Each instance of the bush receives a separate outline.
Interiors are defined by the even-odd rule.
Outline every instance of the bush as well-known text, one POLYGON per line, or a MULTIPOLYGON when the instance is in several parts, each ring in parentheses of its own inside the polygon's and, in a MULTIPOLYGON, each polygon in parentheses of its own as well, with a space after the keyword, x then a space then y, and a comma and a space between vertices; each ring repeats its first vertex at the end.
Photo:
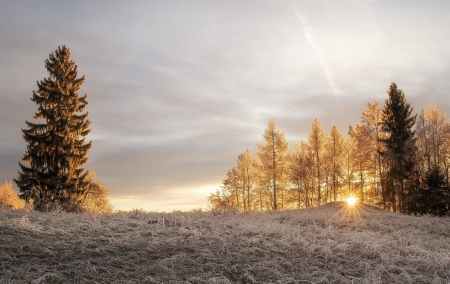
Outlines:
POLYGON ((91 176, 91 182, 87 191, 85 197, 82 202, 84 210, 91 212, 100 213, 113 213, 113 207, 110 203, 109 198, 108 200, 109 189, 107 186, 103 185, 101 180, 93 181, 95 176, 95 172, 90 172, 91 176))
POLYGON ((10 207, 14 209, 23 209, 25 206, 25 201, 21 199, 12 187, 12 182, 5 181, 4 183, 0 184, 0 206, 6 207, 4 206, 10 207))
POLYGON ((411 185, 405 199, 403 212, 409 214, 420 215, 429 214, 433 216, 445 216, 450 214, 450 187, 446 185, 445 177, 439 168, 433 168, 427 172, 422 181, 417 178, 415 180, 411 185))

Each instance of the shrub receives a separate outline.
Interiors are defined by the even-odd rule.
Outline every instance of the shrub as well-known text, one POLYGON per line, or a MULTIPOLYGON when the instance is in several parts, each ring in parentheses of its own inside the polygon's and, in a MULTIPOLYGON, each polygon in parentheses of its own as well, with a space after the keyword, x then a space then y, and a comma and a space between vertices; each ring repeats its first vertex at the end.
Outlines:
POLYGON ((14 209, 23 209, 25 206, 25 201, 21 199, 12 187, 12 182, 8 182, 7 179, 4 183, 0 184, 0 205, 10 207, 14 209))
POLYGON ((113 213, 113 207, 110 203, 109 198, 108 200, 109 189, 107 186, 103 185, 101 180, 93 181, 95 176, 95 172, 90 172, 91 176, 91 182, 86 193, 85 197, 82 202, 83 204, 83 209, 87 211, 98 213, 113 213))

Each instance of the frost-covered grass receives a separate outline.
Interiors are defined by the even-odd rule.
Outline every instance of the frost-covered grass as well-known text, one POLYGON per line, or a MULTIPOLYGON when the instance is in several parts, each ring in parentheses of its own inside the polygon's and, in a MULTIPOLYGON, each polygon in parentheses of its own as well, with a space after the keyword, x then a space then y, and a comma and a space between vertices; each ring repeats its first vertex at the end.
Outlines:
POLYGON ((282 212, 256 213, 230 213, 198 212, 148 213, 137 211, 130 213, 117 213, 109 215, 25 212, 8 209, 0 210, 0 283, 450 283, 450 218, 416 217, 395 214, 362 204, 355 210, 346 209, 345 204, 335 202, 317 208, 282 212))

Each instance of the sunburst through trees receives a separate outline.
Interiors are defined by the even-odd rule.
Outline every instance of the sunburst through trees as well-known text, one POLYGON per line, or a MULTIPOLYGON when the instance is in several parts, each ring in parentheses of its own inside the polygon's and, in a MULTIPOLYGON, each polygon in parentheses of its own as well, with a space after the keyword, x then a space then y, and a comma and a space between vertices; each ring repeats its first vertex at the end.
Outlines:
MULTIPOLYGON (((258 151, 255 160, 246 162, 253 165, 245 174, 253 179, 245 188, 235 180, 244 180, 242 173, 234 168, 230 170, 220 189, 210 195, 209 199, 213 208, 220 209, 234 208, 238 210, 276 210, 306 208, 333 201, 343 200, 374 205, 393 211, 414 214, 446 215, 450 211, 450 124, 445 119, 445 113, 438 110, 435 106, 423 111, 415 125, 416 116, 412 114, 412 107, 406 102, 405 93, 392 82, 388 89, 388 97, 382 110, 376 101, 372 104, 368 104, 362 115, 360 123, 350 127, 346 139, 334 124, 329 134, 325 133, 319 121, 315 119, 312 124, 307 139, 300 141, 289 151, 289 142, 285 139, 284 132, 278 128, 272 118, 263 136, 266 145, 257 145, 258 151)), ((247 159, 253 159, 248 149, 245 153, 247 159)))

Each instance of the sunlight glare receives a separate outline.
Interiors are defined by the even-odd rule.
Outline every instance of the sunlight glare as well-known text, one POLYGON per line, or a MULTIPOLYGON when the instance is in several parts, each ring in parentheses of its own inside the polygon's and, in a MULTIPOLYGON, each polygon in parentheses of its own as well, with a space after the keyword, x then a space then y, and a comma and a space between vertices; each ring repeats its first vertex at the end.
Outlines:
POLYGON ((348 198, 347 201, 348 205, 352 206, 356 204, 357 200, 355 197, 352 196, 348 198))

